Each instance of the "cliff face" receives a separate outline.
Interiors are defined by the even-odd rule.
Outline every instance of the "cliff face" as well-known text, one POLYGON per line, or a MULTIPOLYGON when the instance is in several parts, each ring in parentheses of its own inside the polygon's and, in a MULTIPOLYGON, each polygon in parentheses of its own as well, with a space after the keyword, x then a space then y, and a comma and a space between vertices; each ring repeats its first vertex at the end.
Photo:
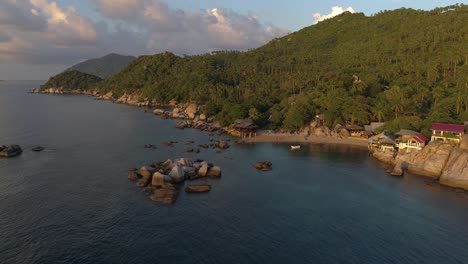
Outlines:
POLYGON ((440 178, 440 183, 446 185, 454 187, 460 187, 468 189, 468 151, 457 148, 453 150, 440 178))
POLYGON ((375 151, 372 153, 373 157, 385 163, 395 165, 391 175, 396 175, 401 176, 405 168, 411 173, 438 179, 441 184, 453 187, 463 188, 468 190, 468 135, 465 135, 458 147, 450 144, 446 144, 431 142, 420 152, 406 153, 399 153, 394 157, 392 152, 387 152, 375 151))
POLYGON ((460 145, 460 147, 455 148, 451 153, 448 161, 444 169, 440 178, 440 183, 446 185, 454 187, 460 187, 468 190, 468 135, 465 136, 460 145))
POLYGON ((444 169, 451 154, 455 147, 449 144, 445 144, 430 142, 422 151, 418 152, 410 153, 406 154, 398 154, 395 159, 395 164, 402 164, 402 168, 407 168, 410 173, 431 177, 437 179, 441 176, 442 172, 444 169))

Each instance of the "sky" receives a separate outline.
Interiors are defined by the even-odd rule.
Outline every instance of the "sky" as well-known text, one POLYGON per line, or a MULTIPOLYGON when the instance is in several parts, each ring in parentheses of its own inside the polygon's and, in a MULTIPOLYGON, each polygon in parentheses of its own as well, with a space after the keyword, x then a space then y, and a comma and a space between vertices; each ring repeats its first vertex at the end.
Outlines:
POLYGON ((44 80, 74 64, 87 59, 103 56, 112 52, 127 55, 153 54, 168 51, 181 55, 186 54, 198 54, 218 50, 245 50, 259 47, 274 38, 279 37, 347 11, 352 12, 362 12, 369 16, 383 10, 391 10, 403 7, 428 10, 438 7, 461 3, 467 4, 468 1, 434 0, 257 0, 78 0, 0 0, 0 80, 44 80))

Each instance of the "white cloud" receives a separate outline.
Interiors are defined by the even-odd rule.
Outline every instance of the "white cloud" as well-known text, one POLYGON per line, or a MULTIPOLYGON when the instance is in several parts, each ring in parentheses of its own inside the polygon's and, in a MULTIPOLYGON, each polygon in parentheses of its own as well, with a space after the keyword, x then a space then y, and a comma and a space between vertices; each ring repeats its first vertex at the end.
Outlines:
POLYGON ((332 12, 328 14, 322 15, 319 13, 317 13, 313 14, 314 21, 314 25, 315 24, 319 22, 336 16, 341 14, 345 12, 355 13, 355 11, 352 7, 344 8, 339 6, 336 6, 332 7, 332 12))
POLYGON ((5 63, 60 64, 68 65, 83 59, 100 56, 112 52, 137 55, 170 51, 180 54, 195 54, 226 49, 244 50, 260 46, 272 39, 288 33, 285 29, 273 25, 261 23, 257 17, 240 14, 228 9, 216 8, 205 10, 184 10, 171 8, 162 0, 94 0, 96 9, 102 18, 101 22, 96 22, 82 15, 72 6, 61 6, 54 0, 0 0, 0 62, 5 63))

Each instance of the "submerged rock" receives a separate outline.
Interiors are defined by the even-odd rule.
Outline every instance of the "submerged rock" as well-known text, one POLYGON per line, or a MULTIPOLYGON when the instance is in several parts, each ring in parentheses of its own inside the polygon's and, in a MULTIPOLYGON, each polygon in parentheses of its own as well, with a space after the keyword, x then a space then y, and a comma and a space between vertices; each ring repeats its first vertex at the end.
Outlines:
POLYGON ((211 190, 211 186, 209 185, 189 185, 185 187, 185 192, 190 193, 196 193, 209 192, 211 190))
POLYGON ((257 162, 253 165, 256 169, 264 171, 271 171, 272 169, 272 163, 269 161, 260 161, 262 162, 257 162))
POLYGON ((175 202, 177 198, 178 192, 175 187, 171 184, 165 184, 163 187, 158 189, 154 190, 154 192, 150 197, 150 199, 157 202, 161 202, 165 204, 171 204, 175 202))

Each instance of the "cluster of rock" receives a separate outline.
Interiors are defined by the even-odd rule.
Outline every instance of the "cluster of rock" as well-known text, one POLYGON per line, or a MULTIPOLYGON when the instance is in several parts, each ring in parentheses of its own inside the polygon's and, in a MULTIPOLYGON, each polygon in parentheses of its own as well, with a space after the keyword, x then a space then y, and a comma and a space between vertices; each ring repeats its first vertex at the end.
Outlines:
POLYGON ((188 128, 193 128, 205 131, 213 132, 222 129, 220 125, 214 122, 214 116, 209 117, 202 113, 203 108, 204 107, 193 103, 177 104, 176 100, 171 100, 167 105, 163 105, 155 100, 151 100, 147 97, 143 97, 137 94, 125 94, 118 98, 115 98, 111 91, 103 95, 100 89, 85 90, 79 89, 48 88, 43 90, 33 89, 32 88, 31 93, 62 94, 80 94, 84 95, 95 96, 97 100, 109 100, 117 103, 140 107, 157 107, 164 106, 168 107, 167 109, 157 108, 153 110, 153 114, 157 115, 164 119, 181 119, 185 120, 177 124, 176 127, 181 129, 188 128))
POLYGON ((405 170, 411 173, 429 177, 438 180, 442 184, 450 186, 463 188, 468 190, 468 135, 465 138, 460 146, 444 143, 431 142, 419 152, 404 153, 386 152, 375 150, 372 153, 373 157, 383 162, 391 165, 393 167, 388 171, 393 175, 398 176, 402 176, 405 170))
MULTIPOLYGON (((167 160, 163 162, 156 162, 148 166, 144 166, 139 169, 132 169, 128 177, 131 180, 137 181, 137 186, 144 188, 146 194, 149 195, 151 200, 168 204, 175 202, 178 194, 178 189, 177 185, 183 184, 186 180, 194 180, 205 177, 217 178, 221 177, 221 168, 202 160, 193 161, 186 158, 181 158, 174 160, 167 160)), ((186 192, 206 192, 211 190, 211 186, 207 187, 206 185, 190 185, 186 187, 186 192)))
POLYGON ((98 89, 83 90, 81 89, 66 89, 59 87, 57 88, 49 88, 40 90, 35 88, 31 90, 31 93, 35 93, 52 94, 81 94, 85 95, 96 96, 96 97, 100 96, 100 90, 98 89))
POLYGON ((22 148, 18 145, 4 145, 0 146, 0 157, 13 157, 21 154, 22 152, 22 148))
POLYGON ((316 120, 309 122, 309 125, 304 128, 303 129, 300 133, 300 134, 305 135, 310 135, 318 137, 341 137, 345 138, 350 137, 351 133, 343 126, 339 124, 337 125, 332 129, 331 129, 324 125, 320 121, 316 120))

